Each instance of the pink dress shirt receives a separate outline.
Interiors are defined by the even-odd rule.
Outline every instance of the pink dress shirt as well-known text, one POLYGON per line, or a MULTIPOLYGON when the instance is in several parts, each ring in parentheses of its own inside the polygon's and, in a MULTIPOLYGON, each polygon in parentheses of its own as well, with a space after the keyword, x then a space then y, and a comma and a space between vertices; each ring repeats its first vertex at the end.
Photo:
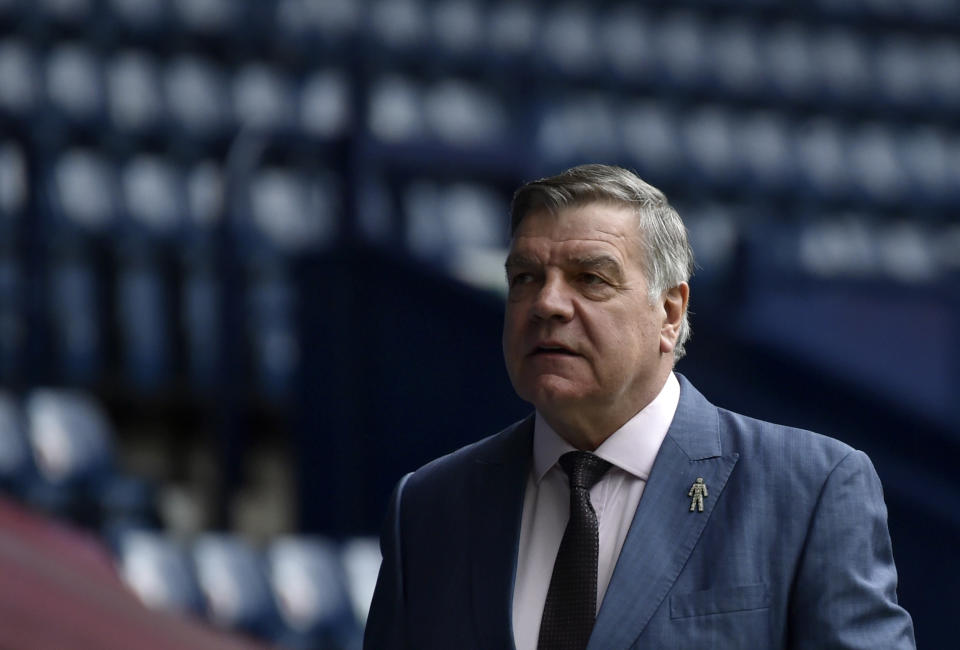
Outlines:
MULTIPOLYGON (((556 556, 569 515, 569 489, 567 476, 556 462, 561 455, 575 448, 554 432, 538 412, 535 417, 533 462, 526 486, 522 516, 517 569, 512 609, 514 638, 517 650, 536 650, 542 613, 556 556)), ((679 401, 680 385, 672 372, 657 397, 600 445, 594 453, 614 465, 591 491, 591 501, 598 517, 599 535, 598 585, 598 609, 601 604, 657 454, 672 421, 679 401)))

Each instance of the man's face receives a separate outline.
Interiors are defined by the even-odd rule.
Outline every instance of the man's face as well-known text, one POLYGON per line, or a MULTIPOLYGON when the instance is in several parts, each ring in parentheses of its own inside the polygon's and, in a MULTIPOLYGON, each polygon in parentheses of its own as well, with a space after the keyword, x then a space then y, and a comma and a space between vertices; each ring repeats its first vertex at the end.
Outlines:
POLYGON ((526 215, 515 232, 507 262, 508 293, 503 340, 508 375, 520 397, 534 404, 560 434, 570 438, 562 429, 595 428, 600 435, 609 435, 654 398, 672 367, 673 330, 663 299, 651 305, 642 264, 642 248, 635 214, 627 207, 601 203, 566 208, 555 215, 543 210, 526 215))

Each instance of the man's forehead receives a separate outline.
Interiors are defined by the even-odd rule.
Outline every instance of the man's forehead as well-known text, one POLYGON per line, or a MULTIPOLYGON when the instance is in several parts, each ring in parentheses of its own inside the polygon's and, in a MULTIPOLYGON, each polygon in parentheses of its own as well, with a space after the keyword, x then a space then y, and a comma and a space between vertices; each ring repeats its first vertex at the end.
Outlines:
POLYGON ((566 224, 567 227, 549 228, 534 228, 517 232, 510 245, 509 259, 545 262, 558 262, 597 261, 603 258, 611 259, 622 264, 639 253, 640 238, 638 233, 631 229, 626 231, 605 227, 610 224, 600 224, 596 227, 588 227, 566 224))
POLYGON ((621 264, 624 260, 624 252, 609 242, 594 240, 539 241, 534 238, 527 238, 523 240, 514 240, 507 258, 507 264, 526 264, 571 263, 583 265, 598 265, 612 263, 621 264))
POLYGON ((640 239, 640 230, 636 212, 629 206, 604 203, 591 203, 583 205, 572 205, 553 212, 545 209, 532 211, 519 223, 513 235, 514 241, 528 237, 547 238, 556 242, 577 241, 625 242, 640 239))

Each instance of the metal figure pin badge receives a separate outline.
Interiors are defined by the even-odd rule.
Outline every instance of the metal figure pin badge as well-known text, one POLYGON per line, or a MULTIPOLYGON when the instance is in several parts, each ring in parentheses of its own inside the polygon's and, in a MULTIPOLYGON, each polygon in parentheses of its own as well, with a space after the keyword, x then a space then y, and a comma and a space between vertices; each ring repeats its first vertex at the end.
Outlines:
POLYGON ((702 477, 698 477, 689 490, 688 495, 691 499, 690 512, 696 511, 701 512, 704 510, 703 499, 708 496, 708 492, 707 487, 702 477))

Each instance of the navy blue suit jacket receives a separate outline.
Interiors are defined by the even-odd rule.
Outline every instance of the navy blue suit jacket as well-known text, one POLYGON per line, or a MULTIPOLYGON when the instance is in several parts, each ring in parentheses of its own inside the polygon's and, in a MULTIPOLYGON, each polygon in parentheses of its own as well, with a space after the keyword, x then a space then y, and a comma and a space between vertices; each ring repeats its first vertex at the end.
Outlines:
MULTIPOLYGON (((601 607, 589 645, 590 650, 641 648, 810 648, 915 648, 911 618, 897 603, 897 583, 880 480, 866 455, 830 438, 749 418, 713 406, 682 376, 678 410, 654 464, 601 607), (688 490, 698 476, 709 488, 703 512, 690 512, 688 490)), ((367 650, 512 648, 512 599, 524 491, 532 456, 532 417, 492 436, 441 458, 404 477, 395 490, 381 538, 383 562, 367 624, 365 643, 367 650)))

